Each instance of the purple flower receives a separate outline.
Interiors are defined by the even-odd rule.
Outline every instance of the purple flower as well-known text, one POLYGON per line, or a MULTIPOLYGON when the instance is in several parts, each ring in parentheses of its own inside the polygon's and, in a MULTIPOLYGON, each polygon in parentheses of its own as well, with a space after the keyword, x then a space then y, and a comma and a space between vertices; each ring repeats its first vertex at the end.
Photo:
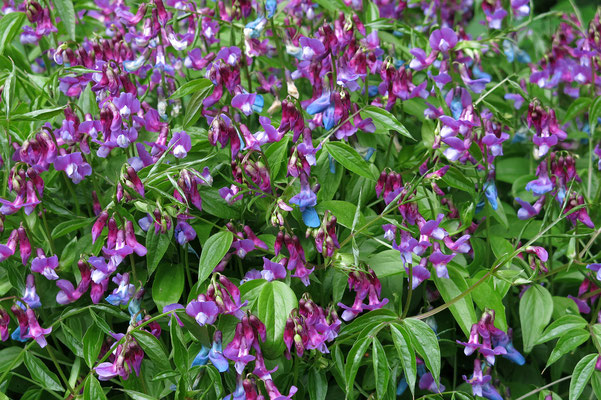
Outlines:
POLYGON ((590 271, 596 272, 597 279, 599 280, 601 277, 601 264, 599 263, 593 263, 588 265, 587 264, 586 268, 592 270, 590 271))
POLYGON ((444 254, 438 250, 430 254, 429 260, 432 264, 436 271, 439 278, 449 278, 448 271, 446 266, 455 256, 455 254, 447 255, 444 254))
POLYGON ((135 292, 135 286, 129 283, 129 272, 122 275, 118 273, 112 280, 118 286, 110 295, 106 297, 106 301, 115 306, 122 305, 126 305, 135 292))
POLYGON ((455 32, 449 28, 445 27, 443 28, 434 30, 431 34, 429 40, 430 45, 432 49, 445 53, 454 48, 458 41, 458 38, 455 32))
POLYGON ((169 143, 167 147, 173 147, 172 151, 174 156, 179 159, 186 158, 187 154, 191 149, 191 140, 190 136, 183 131, 174 132, 172 138, 169 143))
POLYGON ((463 374, 463 379, 472 386, 472 389, 474 396, 483 396, 482 390, 484 385, 488 383, 493 378, 489 375, 483 376, 480 360, 475 358, 474 363, 474 369, 473 374, 469 379, 463 374))
POLYGON ((275 262, 270 260, 265 257, 263 257, 264 264, 264 268, 261 272, 261 277, 267 281, 272 281, 276 279, 286 279, 286 270, 282 264, 275 262))
POLYGON ((122 118, 128 119, 131 115, 137 114, 140 110, 140 102, 134 94, 130 93, 121 93, 119 97, 113 101, 114 105, 117 107, 118 111, 122 118))
POLYGON ((22 299, 29 307, 33 308, 37 308, 41 306, 40 299, 36 291, 34 275, 33 274, 29 274, 26 279, 26 284, 24 294, 22 299))
POLYGON ((178 243, 182 246, 187 243, 195 239, 197 234, 193 227, 184 220, 178 218, 178 222, 176 226, 174 231, 175 237, 178 243))
POLYGON ((254 93, 243 93, 235 96, 234 97, 231 102, 232 106, 239 109, 247 116, 251 115, 254 112, 260 113, 262 110, 264 102, 263 97, 254 93))
POLYGON ((308 178, 304 173, 300 173, 301 189, 300 193, 292 197, 288 202, 292 204, 298 205, 303 217, 304 222, 308 227, 317 228, 320 224, 319 216, 314 208, 317 202, 317 197, 311 189, 309 185, 308 178))
POLYGON ((217 53, 216 60, 220 59, 225 61, 228 65, 232 66, 236 65, 238 61, 241 57, 241 50, 237 47, 233 46, 231 47, 227 47, 223 48, 217 53))
POLYGON ((306 61, 312 61, 317 59, 321 57, 327 51, 324 45, 319 39, 309 38, 302 35, 299 42, 301 47, 302 53, 302 59, 306 61))
POLYGON ((428 373, 423 374, 420 379, 418 384, 420 389, 430 391, 434 393, 440 393, 445 391, 445 386, 441 384, 437 384, 434 379, 431 373, 427 372, 428 373))
POLYGON ((92 169, 88 163, 84 161, 80 152, 76 152, 66 155, 58 156, 54 162, 55 170, 64 171, 71 180, 76 184, 82 181, 85 176, 91 175, 92 169))
POLYGON ((40 273, 50 280, 54 280, 58 279, 58 276, 54 270, 58 267, 58 258, 55 254, 47 259, 42 249, 38 248, 37 251, 38 256, 32 262, 31 270, 34 272, 40 273))
POLYGON ((203 326, 207 324, 213 324, 216 320, 219 311, 215 302, 211 301, 191 301, 186 307, 186 313, 190 316, 195 319, 200 326, 203 326))
POLYGON ((517 215, 519 219, 524 220, 531 218, 539 214, 539 213, 542 208, 542 203, 540 200, 544 200, 544 196, 535 202, 534 207, 527 202, 520 199, 520 198, 516 197, 515 200, 521 207, 518 211, 517 215))

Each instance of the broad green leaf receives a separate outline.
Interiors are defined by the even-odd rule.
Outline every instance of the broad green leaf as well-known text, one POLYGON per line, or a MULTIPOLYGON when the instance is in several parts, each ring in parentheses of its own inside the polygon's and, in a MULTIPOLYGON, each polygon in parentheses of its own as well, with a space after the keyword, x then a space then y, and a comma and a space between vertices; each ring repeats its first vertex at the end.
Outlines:
POLYGON ((75 39, 75 30, 76 26, 74 6, 72 0, 54 0, 53 3, 57 10, 62 22, 65 29, 70 39, 74 41, 75 39))
POLYGON ((51 235, 53 239, 56 239, 81 228, 92 225, 95 219, 96 218, 87 218, 83 219, 76 219, 62 222, 55 226, 52 231, 51 235))
POLYGON ((147 252, 146 256, 148 273, 149 277, 153 273, 162 259, 170 244, 173 236, 173 227, 168 232, 164 233, 159 232, 155 233, 154 229, 149 229, 146 234, 146 246, 147 252))
POLYGON ((273 358, 281 355, 284 349, 283 335, 286 322, 292 309, 298 306, 298 302, 295 294, 288 285, 280 281, 273 281, 265 284, 262 289, 257 302, 257 316, 265 325, 267 334, 266 340, 261 346, 267 356, 273 358))
MULTIPOLYGON (((447 302, 468 290, 468 286, 465 280, 454 265, 450 264, 447 267, 449 278, 440 278, 433 272, 432 277, 438 290, 445 301, 447 302)), ((449 307, 452 314, 466 336, 468 336, 472 325, 477 322, 477 319, 471 295, 469 294, 449 307)))
POLYGON ((384 349, 379 340, 375 337, 372 338, 372 358, 375 380, 376 392, 379 399, 385 399, 390 377, 390 369, 384 349))
POLYGON ((546 364, 546 368, 566 354, 572 351, 582 344, 588 340, 590 336, 589 332, 583 329, 576 329, 565 333, 559 339, 555 347, 551 353, 546 364))
POLYGON ((537 345, 559 337, 565 334, 570 331, 584 328, 587 324, 587 321, 579 315, 564 315, 550 324, 544 331, 542 335, 537 342, 537 345))
POLYGON ((412 318, 407 318, 402 321, 404 325, 407 329, 414 347, 423 359, 428 369, 432 374, 436 382, 438 382, 440 377, 441 357, 438 340, 431 327, 424 322, 420 320, 412 318))
POLYGON ((589 118, 590 130, 592 137, 595 137, 595 130, 598 123, 598 118, 601 117, 601 96, 597 96, 595 100, 592 103, 589 109, 589 118))
POLYGON ((310 400, 325 400, 327 393, 328 389, 328 385, 326 377, 324 372, 319 370, 315 368, 310 368, 308 371, 308 383, 307 392, 308 390, 310 400))
POLYGON ((414 393, 416 380, 417 369, 415 353, 411 344, 411 339, 409 333, 403 325, 394 323, 390 325, 393 342, 399 356, 404 372, 405 378, 412 393, 414 393))
POLYGON ((94 375, 89 375, 86 380, 84 390, 84 400, 102 400, 106 399, 106 395, 105 395, 99 382, 94 375))
POLYGON ((382 322, 390 322, 397 319, 398 315, 392 311, 387 309, 378 309, 376 310, 372 310, 360 316, 342 328, 336 340, 337 343, 341 343, 347 340, 363 330, 370 324, 378 324, 382 322))
POLYGON ((30 352, 26 352, 24 359, 25 364, 33 380, 39 383, 46 389, 53 391, 64 391, 59 379, 40 359, 36 357, 30 352))
MULTIPOLYGON (((337 223, 350 229, 352 225, 355 215, 357 211, 357 206, 349 202, 340 200, 329 200, 327 201, 319 202, 316 207, 316 210, 321 213, 329 210, 337 219, 337 223)), ((359 214, 359 226, 363 226, 365 223, 365 219, 362 214, 359 214)))
POLYGON ((3 54, 6 46, 11 44, 16 35, 20 32, 22 26, 26 19, 26 15, 21 12, 16 12, 14 11, 3 16, 0 20, 0 54, 3 54))
POLYGON ((104 334, 101 328, 96 324, 92 324, 87 330, 83 338, 83 352, 86 363, 90 368, 95 364, 98 359, 99 354, 104 340, 104 334))
POLYGON ((580 97, 572 102, 568 108, 565 115, 563 119, 564 124, 568 122, 581 112, 588 108, 592 101, 589 97, 580 97))
POLYGON ((599 354, 589 354, 581 359, 575 367, 570 381, 569 392, 569 400, 578 400, 583 391, 595 370, 595 364, 599 354))
POLYGON ((591 385, 596 398, 601 400, 601 372, 596 370, 595 370, 591 378, 591 385))
POLYGON ((546 288, 539 285, 533 285, 524 293, 520 301, 519 308, 519 313, 523 337, 524 352, 529 353, 540 338, 545 327, 550 321, 553 309, 553 301, 551 295, 546 288))
POLYGON ((270 176, 272 180, 278 179, 278 175, 283 165, 285 168, 286 164, 284 161, 288 154, 288 148, 289 138, 285 136, 279 142, 273 143, 265 150, 265 155, 267 158, 270 170, 270 176))
POLYGON ((198 282, 204 282, 210 275, 229 250, 233 239, 233 234, 229 231, 220 231, 209 238, 206 242, 203 248, 199 262, 198 278, 198 282))
POLYGON ((324 146, 325 149, 336 161, 349 170, 361 176, 371 180, 376 180, 376 177, 370 168, 368 163, 357 153, 357 151, 344 142, 327 142, 324 146))
MULTIPOLYGON (((401 257, 398 250, 386 250, 375 253, 377 254, 369 254, 364 256, 360 256, 360 259, 368 264, 373 269, 377 276, 377 277, 381 279, 385 277, 401 274, 406 274, 401 257)), ((402 286, 397 289, 397 294, 401 295, 402 286)))
MULTIPOLYGON (((471 294, 474 301, 481 310, 490 309, 495 310, 495 318, 494 325, 498 328, 504 331, 507 331, 508 327, 506 320, 506 316, 505 307, 503 303, 502 298, 498 291, 493 288, 492 280, 489 280, 475 287, 471 294)), ((475 284, 476 278, 472 281, 470 281, 471 284, 475 284)))
POLYGON ((13 368, 16 368, 21 365, 24 353, 22 348, 16 346, 12 346, 0 350, 0 373, 4 373, 6 369, 14 363, 13 368), (16 362, 13 360, 19 360, 16 362))
POLYGON ((169 98, 172 99, 178 99, 183 97, 194 92, 201 92, 206 90, 212 86, 212 82, 208 79, 204 78, 199 78, 201 79, 196 79, 188 81, 179 87, 169 98))
POLYGON ((358 370, 365 356, 367 349, 371 343, 371 337, 365 336, 358 339, 354 344, 350 350, 348 354, 344 371, 345 375, 346 388, 347 398, 350 393, 352 393, 353 387, 358 370))
POLYGON ((12 103, 13 98, 15 93, 15 86, 16 80, 15 75, 16 73, 14 64, 11 59, 12 67, 11 71, 6 78, 2 90, 2 99, 5 106, 6 116, 8 120, 11 111, 12 103))
POLYGON ((156 366, 163 370, 171 369, 167 354, 163 346, 159 340, 149 332, 141 330, 136 330, 131 333, 146 355, 154 362, 156 366))
POLYGON ((499 159, 495 161, 497 165, 495 170, 496 174, 496 179, 503 182, 509 183, 513 183, 517 179, 523 176, 525 172, 529 171, 529 162, 528 158, 524 157, 511 157, 507 158, 503 157, 499 157, 499 159))
POLYGON ((494 235, 490 235, 489 240, 493 253, 497 259, 501 259, 501 258, 506 256, 514 251, 514 246, 506 239, 500 236, 494 235))
POLYGON ((178 302, 184 290, 184 265, 178 264, 174 265, 169 263, 164 262, 158 267, 152 287, 152 297, 160 312, 167 305, 178 302))
POLYGON ((362 118, 371 118, 376 128, 376 133, 388 134, 391 129, 398 132, 402 135, 415 140, 403 124, 398 121, 396 117, 387 111, 381 108, 373 106, 368 106, 360 112, 362 118))

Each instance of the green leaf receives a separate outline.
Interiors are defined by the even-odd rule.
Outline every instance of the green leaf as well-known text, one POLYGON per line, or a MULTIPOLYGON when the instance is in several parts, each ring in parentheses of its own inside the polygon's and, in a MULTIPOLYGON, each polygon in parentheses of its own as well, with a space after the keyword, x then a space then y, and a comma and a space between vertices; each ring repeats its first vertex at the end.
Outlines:
POLYGON ((170 335, 172 343, 173 351, 173 359, 175 364, 177 368, 182 374, 186 373, 189 369, 188 352, 184 344, 184 340, 182 336, 181 328, 177 322, 174 315, 171 318, 170 335))
POLYGON ((73 4, 72 0, 54 0, 53 3, 55 5, 64 27, 69 37, 73 41, 75 41, 75 26, 76 28, 75 19, 75 13, 73 4))
POLYGON ((514 246, 506 239, 502 237, 495 235, 490 235, 489 238, 490 243, 493 253, 498 260, 514 252, 514 246))
POLYGON ((581 329, 578 329, 567 332, 560 337, 555 347, 551 353, 546 364, 545 368, 549 366, 560 359, 564 355, 572 351, 585 342, 589 339, 590 335, 588 331, 581 329))
POLYGON ((537 342, 537 345, 559 337, 570 331, 584 328, 587 324, 587 321, 579 315, 564 315, 550 324, 544 331, 541 336, 537 342))
POLYGON ((390 326, 393 342, 399 356, 404 372, 405 378, 412 393, 414 393, 416 380, 417 369, 415 353, 411 344, 411 339, 409 333, 403 325, 397 324, 390 324, 390 326))
MULTIPOLYGON (((468 286, 465 280, 456 267, 450 264, 447 267, 450 279, 446 278, 440 278, 433 272, 432 277, 438 290, 446 303, 468 290, 468 286)), ((449 307, 452 314, 466 336, 468 336, 472 325, 477 322, 477 319, 471 295, 469 294, 449 307)))
POLYGON ((601 115, 601 96, 597 96, 595 100, 592 103, 589 109, 589 120, 591 136, 594 138, 595 136, 595 131, 597 124, 598 119, 601 115))
POLYGON ((57 115, 62 114, 66 106, 61 106, 59 107, 50 108, 44 109, 40 109, 26 113, 22 114, 16 114, 11 116, 11 121, 44 121, 48 120, 57 115))
POLYGON ((162 344, 149 332, 140 330, 132 331, 132 335, 148 357, 162 370, 172 369, 171 368, 166 352, 162 344))
POLYGON ((22 26, 25 21, 26 15, 21 12, 14 12, 14 11, 3 16, 0 20, 0 54, 3 54, 6 46, 11 44, 16 35, 20 32, 22 26))
POLYGON ((180 264, 175 265, 167 263, 163 263, 158 267, 152 287, 152 297, 160 312, 162 312, 163 307, 170 304, 177 303, 182 295, 184 288, 184 270, 185 266, 180 264))
POLYGON ((368 347, 371 343, 371 337, 365 336, 358 339, 354 344, 350 350, 347 357, 344 373, 345 373, 346 390, 347 396, 352 393, 353 387, 357 373, 361 363, 363 360, 368 347))
POLYGON ((196 79, 188 81, 179 87, 168 99, 178 99, 190 94, 194 92, 202 92, 206 90, 212 86, 212 82, 208 79, 204 78, 199 78, 201 79, 196 79))
POLYGON ((56 239, 81 228, 91 225, 96 218, 87 218, 85 219, 75 219, 67 221, 62 222, 55 226, 52 231, 51 235, 53 239, 56 239))
POLYGON ((500 157, 496 162, 497 166, 496 170, 496 180, 508 183, 513 183, 517 179, 524 175, 525 171, 529 171, 529 161, 527 157, 509 157, 511 158, 500 157))
POLYGON ((104 335, 101 328, 96 324, 92 324, 88 329, 85 334, 83 338, 83 352, 86 363, 90 368, 95 364, 98 359, 98 356, 100 352, 104 338, 104 335))
POLYGON ((524 352, 529 353, 540 338, 545 327, 550 321, 553 309, 553 301, 551 295, 546 288, 539 285, 533 285, 524 293, 520 301, 519 308, 519 313, 523 338, 524 352))
MULTIPOLYGON (((319 213, 325 212, 327 210, 331 211, 331 212, 337 219, 337 223, 350 229, 352 226, 355 214, 357 211, 357 206, 349 202, 340 200, 327 200, 329 201, 324 201, 317 204, 316 209, 319 213)), ((365 224, 364 218, 362 214, 360 214, 359 221, 359 225, 361 226, 365 224)))
POLYGON ((7 368, 12 365, 15 359, 19 360, 14 364, 13 368, 16 368, 21 365, 22 361, 21 358, 23 357, 24 353, 23 349, 19 347, 15 346, 11 346, 0 350, 0 373, 4 373, 7 368))
POLYGON ((210 94, 215 87, 213 85, 209 85, 200 90, 192 95, 187 105, 183 124, 184 128, 188 128, 188 127, 196 122, 200 116, 203 106, 203 102, 206 97, 210 94))
POLYGON ((568 122, 581 112, 585 110, 592 102, 591 98, 587 97, 580 97, 572 102, 568 108, 565 115, 563 119, 564 124, 568 122))
POLYGON ((284 348, 283 335, 286 321, 292 309, 298 306, 298 302, 295 294, 286 283, 278 281, 272 281, 264 285, 258 298, 257 307, 257 316, 265 325, 267 333, 266 340, 261 346, 264 350, 267 357, 274 358, 282 354, 284 348))
POLYGON ((328 389, 328 385, 326 377, 324 372, 319 370, 315 368, 310 368, 308 372, 308 383, 307 392, 308 390, 310 400, 325 400, 327 393, 328 389))
POLYGON ((441 359, 439 344, 436 336, 431 327, 424 322, 420 320, 412 318, 406 318, 402 322, 410 335, 413 344, 417 351, 422 357, 428 369, 432 374, 436 382, 438 382, 440 377, 441 359))
POLYGON ((146 256, 148 273, 149 277, 153 273, 162 259, 170 244, 173 236, 173 227, 167 233, 155 233, 154 229, 149 229, 146 235, 146 244, 147 252, 146 256))
POLYGON ((133 400, 157 400, 157 398, 137 391, 125 389, 121 389, 124 393, 128 394, 133 400))
POLYGON ((325 150, 338 162, 347 169, 365 178, 375 181, 377 178, 370 168, 368 163, 357 153, 357 151, 344 142, 327 142, 324 146, 325 150))
POLYGON ((592 376, 591 381, 591 385, 596 398, 601 400, 601 372, 596 370, 595 370, 592 376))
POLYGON ((384 349, 379 340, 375 337, 372 338, 372 359, 374 372, 376 391, 378 399, 385 399, 390 377, 390 369, 384 349))
POLYGON ((415 140, 403 124, 398 121, 397 118, 387 111, 381 108, 373 106, 368 106, 360 112, 362 118, 371 118, 376 128, 376 133, 388 134, 390 130, 394 130, 407 137, 415 140))
POLYGON ((270 176, 272 180, 276 180, 281 169, 281 167, 287 165, 284 161, 288 154, 288 149, 289 137, 284 137, 278 142, 272 143, 265 151, 270 170, 270 176))
POLYGON ((595 364, 599 354, 589 354, 581 359, 575 367, 571 379, 569 389, 569 400, 576 400, 579 398, 595 370, 595 364))
MULTIPOLYGON (((494 325, 498 328, 504 331, 507 331, 508 327, 506 320, 506 313, 502 298, 498 291, 493 288, 493 284, 491 281, 487 281, 477 286, 476 286, 472 292, 472 298, 481 310, 490 309, 495 310, 495 316, 494 325)), ((473 284, 477 281, 475 279, 469 283, 473 284)))
POLYGON ((15 75, 16 73, 14 64, 11 59, 12 68, 11 71, 7 77, 4 82, 2 93, 2 99, 5 104, 6 116, 8 120, 10 113, 15 90, 15 75))
POLYGON ((86 380, 84 391, 84 400, 102 400, 107 398, 99 382, 94 375, 89 375, 86 380))
POLYGON ((229 250, 233 239, 233 234, 229 231, 225 230, 217 233, 209 238, 202 249, 202 251, 199 262, 198 282, 204 282, 210 275, 229 250))
POLYGON ((48 390, 55 391, 64 391, 58 377, 52 372, 48 368, 44 363, 30 352, 26 352, 24 359, 25 364, 33 380, 41 384, 41 386, 48 390))

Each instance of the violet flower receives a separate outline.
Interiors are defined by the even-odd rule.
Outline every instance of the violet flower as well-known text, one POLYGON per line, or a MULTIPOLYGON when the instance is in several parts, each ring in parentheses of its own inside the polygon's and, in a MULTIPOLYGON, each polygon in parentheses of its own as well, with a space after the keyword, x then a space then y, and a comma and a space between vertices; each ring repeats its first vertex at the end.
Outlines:
POLYGON ((36 291, 34 275, 33 274, 29 274, 26 279, 26 284, 24 294, 21 299, 31 308, 39 308, 41 305, 40 299, 36 291))
POLYGON ((32 262, 31 271, 39 273, 43 275, 49 280, 57 280, 58 276, 55 271, 58 266, 58 258, 56 255, 46 258, 43 250, 38 247, 37 252, 38 257, 35 258, 32 262))
POLYGON ((172 137, 167 147, 173 147, 172 151, 174 156, 179 159, 185 158, 191 149, 191 138, 187 133, 183 131, 174 132, 172 137))
POLYGON ((47 342, 45 336, 52 332, 52 327, 44 329, 40 325, 35 315, 34 311, 30 307, 26 311, 27 318, 29 330, 27 336, 33 338, 42 348, 46 346, 47 342))
POLYGON ((216 320, 219 311, 215 302, 211 301, 191 301, 186 307, 186 313, 190 316, 195 319, 197 323, 201 326, 208 324, 213 324, 216 320))
POLYGON ((307 175, 303 173, 300 175, 301 189, 300 193, 292 197, 288 202, 299 206, 305 225, 312 228, 317 228, 320 224, 319 217, 314 207, 317 203, 317 197, 314 192, 310 188, 307 175))
POLYGON ((54 162, 55 170, 64 171, 71 180, 76 184, 82 181, 87 176, 91 175, 92 169, 88 163, 84 161, 80 152, 76 152, 65 155, 58 156, 54 162))
POLYGON ((126 305, 135 292, 135 286, 129 283, 129 272, 122 275, 118 273, 112 280, 118 286, 110 295, 106 297, 106 301, 115 306, 126 305))

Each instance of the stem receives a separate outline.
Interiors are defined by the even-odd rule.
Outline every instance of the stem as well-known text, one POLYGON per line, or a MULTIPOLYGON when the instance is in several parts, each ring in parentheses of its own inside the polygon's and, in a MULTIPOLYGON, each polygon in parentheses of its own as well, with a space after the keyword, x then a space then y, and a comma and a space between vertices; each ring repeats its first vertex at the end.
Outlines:
POLYGON ((517 400, 524 400, 531 396, 556 384, 562 382, 566 380, 571 379, 572 375, 571 375, 564 377, 557 380, 546 385, 536 389, 516 399, 517 400))
POLYGON ((136 271, 135 265, 135 261, 133 255, 134 254, 131 254, 129 255, 132 272, 132 276, 135 283, 136 282, 138 281, 136 271))
POLYGON ((68 390, 74 398, 76 395, 68 380, 64 374, 55 356, 53 351, 51 350, 51 346, 47 344, 46 348, 50 357, 58 372, 61 378, 65 384, 68 390))
POLYGON ((412 281, 413 275, 412 263, 409 263, 408 278, 408 294, 406 299, 405 304, 401 318, 405 318, 408 312, 410 304, 412 299, 413 287, 412 281))
POLYGON ((189 253, 188 249, 189 245, 187 242, 183 248, 184 254, 184 264, 189 286, 191 290, 193 286, 191 274, 189 262, 189 253))
POLYGON ((80 210, 80 206, 74 189, 73 184, 67 177, 66 174, 60 174, 62 175, 64 180, 73 199, 74 200, 76 215, 80 216, 81 215, 80 210))
POLYGON ((44 228, 51 250, 53 254, 56 254, 56 250, 54 244, 48 225, 46 217, 46 212, 45 208, 43 208, 42 213, 42 219, 44 228))

